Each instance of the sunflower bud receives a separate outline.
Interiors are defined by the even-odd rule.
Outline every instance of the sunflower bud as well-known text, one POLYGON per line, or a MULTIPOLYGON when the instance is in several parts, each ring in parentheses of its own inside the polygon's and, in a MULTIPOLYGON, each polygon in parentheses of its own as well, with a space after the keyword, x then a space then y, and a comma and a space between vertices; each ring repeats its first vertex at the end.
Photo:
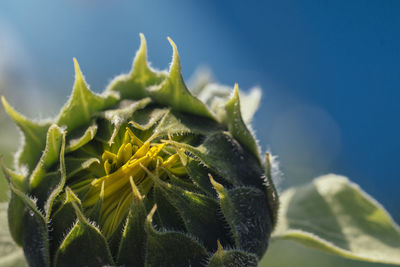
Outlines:
POLYGON ((29 266, 102 266, 106 265, 129 266, 255 266, 267 248, 270 234, 276 222, 277 196, 272 181, 268 154, 265 165, 261 159, 257 143, 242 118, 237 84, 231 97, 218 106, 209 107, 189 92, 182 78, 180 62, 175 44, 169 40, 173 48, 173 59, 169 72, 154 71, 147 63, 145 38, 141 35, 142 42, 130 73, 116 77, 102 94, 96 94, 89 90, 76 60, 74 59, 76 76, 72 94, 55 121, 33 122, 18 113, 2 98, 5 109, 23 133, 24 140, 17 155, 13 169, 2 166, 11 190, 11 197, 8 211, 10 232, 17 244, 22 245, 29 266))

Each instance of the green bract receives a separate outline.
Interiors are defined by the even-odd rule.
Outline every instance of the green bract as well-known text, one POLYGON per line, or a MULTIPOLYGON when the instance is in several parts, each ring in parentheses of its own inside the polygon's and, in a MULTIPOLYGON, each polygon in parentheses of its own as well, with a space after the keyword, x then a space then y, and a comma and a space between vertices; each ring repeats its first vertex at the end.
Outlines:
POLYGON ((76 75, 72 95, 55 120, 46 122, 32 122, 18 113, 2 98, 3 106, 23 132, 24 142, 17 154, 14 171, 2 166, 12 190, 8 213, 10 231, 17 244, 22 245, 26 259, 31 266, 101 266, 105 265, 146 266, 255 266, 267 248, 270 235, 276 222, 277 195, 271 180, 271 169, 268 154, 264 165, 257 144, 241 115, 237 84, 231 98, 221 97, 215 102, 210 97, 207 105, 190 93, 182 79, 180 63, 175 44, 170 40, 173 50, 173 59, 169 73, 156 71, 147 66, 145 38, 141 36, 142 44, 135 58, 131 72, 114 79, 104 93, 99 95, 89 91, 76 60, 74 60, 76 75))

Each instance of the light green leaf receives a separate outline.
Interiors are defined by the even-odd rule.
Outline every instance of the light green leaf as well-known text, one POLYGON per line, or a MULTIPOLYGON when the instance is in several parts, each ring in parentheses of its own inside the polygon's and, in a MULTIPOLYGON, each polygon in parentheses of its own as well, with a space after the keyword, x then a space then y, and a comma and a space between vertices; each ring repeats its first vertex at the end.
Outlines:
POLYGON ((322 250, 328 252, 348 258, 373 262, 377 262, 400 265, 400 232, 399 228, 384 208, 364 192, 356 185, 350 182, 345 177, 334 175, 328 175, 316 179, 312 184, 297 188, 293 188, 286 191, 280 196, 281 202, 280 216, 273 238, 291 239, 322 250))
POLYGON ((149 92, 151 97, 158 103, 162 104, 167 105, 178 111, 184 112, 196 115, 210 118, 215 120, 214 116, 209 110, 205 104, 191 94, 187 88, 184 82, 181 72, 181 67, 178 52, 176 46, 172 40, 168 38, 173 48, 173 58, 172 63, 170 69, 169 75, 160 85, 149 88, 149 92))
POLYGON ((335 255, 331 253, 326 253, 322 251, 303 245, 298 242, 291 240, 276 239, 270 243, 269 247, 266 253, 259 263, 259 267, 311 267, 388 267, 396 265, 391 265, 379 263, 374 263, 350 259, 335 255))
POLYGON ((47 131, 50 126, 51 122, 34 122, 29 120, 25 117, 13 109, 8 103, 2 95, 2 102, 4 107, 6 111, 9 115, 14 121, 21 130, 23 135, 24 139, 22 147, 16 155, 16 168, 22 168, 23 166, 27 166, 30 173, 35 167, 45 146, 46 142, 46 137, 47 131))
POLYGON ((89 123, 95 113, 110 107, 117 103, 119 96, 114 92, 105 92, 104 94, 100 95, 93 93, 88 87, 81 72, 80 68, 76 59, 74 57, 75 77, 75 81, 71 97, 62 109, 58 117, 57 122, 58 126, 67 126, 67 131, 71 132, 81 126, 89 123))
POLYGON ((23 267, 27 266, 22 249, 16 245, 11 236, 8 229, 7 216, 7 203, 0 203, 0 266, 5 267, 23 267))
POLYGON ((229 130, 232 134, 235 139, 236 139, 247 149, 260 161, 260 150, 254 137, 247 127, 242 118, 240 106, 239 91, 238 86, 239 85, 235 84, 234 93, 231 99, 227 102, 225 106, 226 114, 226 121, 229 130))
POLYGON ((140 99, 148 96, 148 92, 146 88, 153 85, 159 84, 169 75, 165 72, 156 71, 149 67, 147 60, 147 49, 146 40, 143 34, 140 34, 141 41, 141 45, 135 57, 132 68, 131 72, 129 74, 125 74, 118 76, 111 82, 106 91, 112 91, 119 92, 121 99, 140 99))

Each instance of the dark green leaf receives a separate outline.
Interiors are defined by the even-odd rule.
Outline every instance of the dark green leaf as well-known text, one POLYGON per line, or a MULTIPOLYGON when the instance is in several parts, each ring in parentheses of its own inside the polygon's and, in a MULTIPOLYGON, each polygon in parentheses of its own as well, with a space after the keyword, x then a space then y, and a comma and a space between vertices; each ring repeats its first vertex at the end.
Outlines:
POLYGON ((95 266, 114 265, 113 260, 106 240, 98 228, 89 222, 84 216, 74 201, 71 202, 78 219, 73 227, 66 236, 56 253, 54 260, 54 266, 64 266, 68 267, 73 266, 95 266))
POLYGON ((119 264, 131 266, 145 266, 145 260, 146 244, 147 236, 144 230, 144 228, 146 217, 146 211, 143 203, 143 199, 133 182, 131 184, 133 191, 133 200, 127 219, 123 232, 120 244, 118 253, 117 262, 119 264))
POLYGON ((46 222, 45 218, 42 213, 38 210, 36 205, 33 200, 16 188, 10 183, 10 187, 16 197, 20 199, 25 205, 25 209, 24 213, 19 215, 23 217, 22 236, 22 244, 24 251, 25 256, 28 262, 29 266, 34 267, 50 267, 49 242, 48 231, 46 222))
POLYGON ((210 177, 213 184, 219 195, 220 203, 222 212, 231 229, 238 249, 255 254, 259 257, 263 255, 267 248, 268 244, 268 240, 272 230, 272 222, 268 207, 267 200, 265 194, 257 188, 249 187, 237 187, 228 191, 220 184, 216 182, 210 177))
POLYGON ((179 232, 161 232, 154 229, 151 223, 152 217, 155 211, 155 206, 147 217, 145 225, 146 232, 148 236, 147 243, 146 258, 146 262, 145 266, 166 266, 164 267, 189 266, 195 267, 198 266, 204 266, 207 260, 207 253, 204 247, 191 237, 179 232))

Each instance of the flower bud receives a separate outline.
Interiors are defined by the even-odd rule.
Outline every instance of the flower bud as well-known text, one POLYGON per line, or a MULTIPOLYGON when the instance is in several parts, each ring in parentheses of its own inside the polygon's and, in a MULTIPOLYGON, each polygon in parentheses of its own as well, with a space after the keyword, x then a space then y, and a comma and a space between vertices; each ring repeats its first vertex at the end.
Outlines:
POLYGON ((14 170, 1 166, 12 190, 8 213, 10 231, 17 244, 22 245, 29 266, 102 266, 106 265, 131 266, 255 266, 267 249, 269 236, 276 222, 277 196, 272 180, 268 153, 265 165, 261 159, 258 145, 242 118, 237 84, 230 99, 224 99, 218 107, 211 108, 190 93, 183 80, 176 45, 170 40, 173 50, 173 59, 169 72, 154 71, 147 63, 145 38, 141 35, 142 43, 129 74, 117 76, 102 94, 96 94, 89 90, 76 60, 74 59, 76 75, 72 95, 55 120, 43 122, 30 121, 16 111, 2 98, 5 109, 23 133, 24 140, 16 157, 14 170))

